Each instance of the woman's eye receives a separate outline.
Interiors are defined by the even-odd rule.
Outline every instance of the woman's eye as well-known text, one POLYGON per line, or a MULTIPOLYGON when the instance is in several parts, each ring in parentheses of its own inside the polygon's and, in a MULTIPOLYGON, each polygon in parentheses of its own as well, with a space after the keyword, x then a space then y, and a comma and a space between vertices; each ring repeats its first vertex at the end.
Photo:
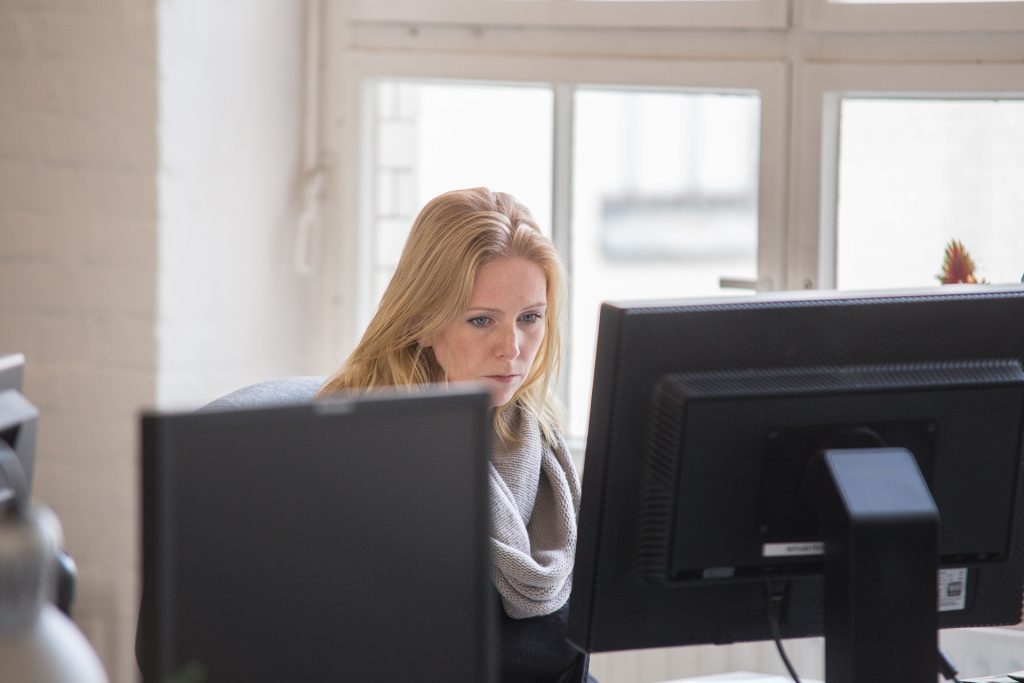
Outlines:
POLYGON ((536 313, 527 313, 521 316, 521 321, 531 323, 539 321, 541 318, 540 314, 536 313))
POLYGON ((469 320, 470 324, 476 327, 486 327, 490 321, 490 319, 484 316, 480 316, 469 320))

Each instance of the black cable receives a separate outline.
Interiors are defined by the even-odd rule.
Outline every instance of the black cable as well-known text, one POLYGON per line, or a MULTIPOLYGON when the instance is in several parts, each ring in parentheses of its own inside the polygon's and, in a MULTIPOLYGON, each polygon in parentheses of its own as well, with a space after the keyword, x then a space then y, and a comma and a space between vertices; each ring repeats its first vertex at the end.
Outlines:
POLYGON ((960 679, 957 677, 959 673, 955 666, 945 653, 940 648, 938 651, 939 671, 944 678, 955 683, 961 683, 960 679))
MULTIPOLYGON (((768 601, 768 616, 772 634, 777 650, 782 661, 794 683, 801 683, 800 679, 785 651, 782 641, 780 622, 781 607, 784 596, 784 588, 777 588, 772 581, 767 581, 768 601)), ((953 683, 962 683, 958 677, 958 670, 945 653, 939 648, 938 653, 938 670, 943 677, 953 683)))
POLYGON ((780 657, 794 683, 801 683, 799 676, 789 659, 782 643, 780 620, 781 608, 784 597, 784 588, 777 588, 770 579, 767 583, 768 599, 768 617, 775 644, 780 657))

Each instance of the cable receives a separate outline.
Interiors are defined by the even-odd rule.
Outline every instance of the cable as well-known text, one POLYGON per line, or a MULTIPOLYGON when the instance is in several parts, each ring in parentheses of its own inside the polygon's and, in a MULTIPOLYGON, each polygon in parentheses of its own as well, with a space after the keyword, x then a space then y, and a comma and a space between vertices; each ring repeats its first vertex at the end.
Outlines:
POLYGON ((938 651, 939 671, 944 678, 955 683, 961 683, 960 679, 957 676, 959 672, 949 658, 940 648, 938 651))
MULTIPOLYGON (((783 663, 794 683, 801 683, 800 679, 785 651, 782 641, 780 622, 781 607, 784 597, 784 588, 775 586, 774 582, 768 580, 766 584, 768 595, 768 616, 772 634, 779 655, 783 663)), ((945 679, 954 683, 962 683, 958 677, 958 670, 946 654, 939 648, 938 653, 938 671, 945 679)))
POLYGON ((794 683, 802 683, 785 651, 782 641, 780 622, 781 607, 784 596, 784 588, 776 588, 772 580, 766 582, 768 593, 768 616, 773 638, 780 657, 794 683))

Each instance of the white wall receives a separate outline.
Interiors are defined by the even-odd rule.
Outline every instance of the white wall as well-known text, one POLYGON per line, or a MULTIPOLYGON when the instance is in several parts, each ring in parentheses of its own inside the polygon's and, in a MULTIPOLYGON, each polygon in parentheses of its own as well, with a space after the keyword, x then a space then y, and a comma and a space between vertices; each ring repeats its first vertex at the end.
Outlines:
POLYGON ((157 103, 155 10, 152 1, 30 0, 0 3, 0 351, 21 351, 27 358, 25 394, 40 410, 34 492, 37 500, 53 507, 63 523, 67 547, 79 565, 75 618, 95 647, 114 681, 131 681, 137 578, 136 411, 154 401, 157 357, 155 336, 157 243, 156 224, 157 103))
POLYGON ((307 340, 304 297, 309 284, 290 265, 300 209, 302 172, 304 3, 287 0, 164 0, 159 3, 159 254, 159 351, 158 402, 161 407, 193 407, 240 386, 279 375, 312 372, 305 359, 307 340))

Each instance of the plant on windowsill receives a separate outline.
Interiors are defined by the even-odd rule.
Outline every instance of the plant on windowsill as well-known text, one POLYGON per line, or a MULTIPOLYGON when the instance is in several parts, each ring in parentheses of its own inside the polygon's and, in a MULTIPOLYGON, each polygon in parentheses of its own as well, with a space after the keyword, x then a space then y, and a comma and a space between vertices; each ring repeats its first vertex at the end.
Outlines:
POLYGON ((961 283, 974 284, 987 284, 986 280, 977 278, 975 274, 975 263, 960 240, 952 239, 946 247, 942 272, 936 276, 941 284, 957 284, 961 283))

